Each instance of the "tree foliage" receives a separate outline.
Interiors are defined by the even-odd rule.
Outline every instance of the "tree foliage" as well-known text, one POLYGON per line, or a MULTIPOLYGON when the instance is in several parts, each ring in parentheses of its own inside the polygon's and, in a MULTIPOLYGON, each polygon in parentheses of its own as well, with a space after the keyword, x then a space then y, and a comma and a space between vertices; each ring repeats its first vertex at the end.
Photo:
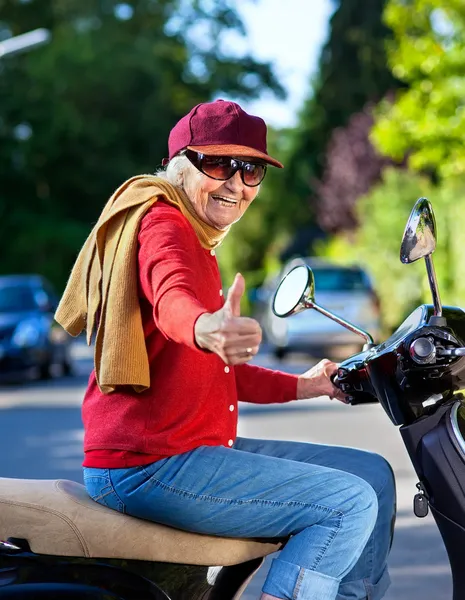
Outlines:
POLYGON ((282 96, 283 92, 269 64, 260 63, 247 56, 237 58, 229 53, 223 40, 225 34, 244 34, 244 28, 231 0, 128 0, 123 3, 113 0, 31 0, 27 2, 0 0, 0 39, 40 27, 50 28, 53 42, 32 52, 5 58, 0 63, 0 235, 2 246, 1 271, 36 271, 47 275, 59 285, 63 284, 78 250, 109 196, 124 179, 134 174, 154 171, 166 154, 168 133, 173 124, 195 104, 223 94, 241 98, 255 97, 267 88, 282 96))
POLYGON ((394 38, 389 51, 389 63, 394 75, 409 86, 399 91, 394 104, 386 102, 382 104, 376 126, 373 132, 373 139, 381 151, 397 159, 409 154, 409 166, 415 170, 436 172, 443 176, 456 176, 465 174, 465 147, 463 142, 465 135, 465 3, 461 0, 389 0, 385 13, 385 21, 393 31, 394 38))
POLYGON ((329 37, 321 53, 318 72, 309 98, 303 108, 293 142, 292 158, 287 180, 297 182, 299 196, 308 198, 312 193, 312 181, 320 180, 325 165, 327 145, 334 129, 345 126, 353 114, 362 111, 367 102, 377 102, 389 91, 396 88, 398 83, 386 65, 385 44, 391 33, 381 19, 386 0, 339 0, 330 22, 330 32, 329 37))
POLYGON ((462 258, 465 235, 461 218, 465 210, 465 187, 462 176, 465 168, 465 153, 463 149, 464 117, 463 57, 465 49, 465 6, 461 0, 389 0, 385 13, 386 22, 393 30, 394 38, 389 47, 389 62, 394 75, 404 82, 404 88, 397 91, 395 100, 384 100, 378 108, 376 121, 372 136, 378 149, 396 160, 406 159, 411 170, 384 169, 382 181, 357 202, 357 213, 360 226, 351 239, 338 235, 323 251, 334 258, 360 261, 373 273, 382 303, 384 321, 388 329, 397 326, 410 310, 422 302, 432 302, 423 261, 403 267, 398 258, 402 232, 413 204, 419 196, 427 196, 431 201, 436 214, 438 242, 434 257, 442 299, 445 304, 461 305, 465 303, 465 268, 462 258))
POLYGON ((429 178, 403 169, 388 167, 383 172, 382 180, 360 199, 357 205, 360 228, 349 237, 342 235, 336 236, 324 247, 320 248, 321 254, 340 262, 357 262, 365 266, 372 275, 381 301, 382 315, 387 332, 398 326, 408 313, 421 303, 433 303, 423 260, 404 266, 399 259, 402 235, 411 210, 416 200, 423 195, 429 198, 435 212, 437 227, 437 247, 433 256, 443 304, 465 305, 465 265, 462 259, 465 239, 461 216, 465 210, 465 184, 454 179, 440 185, 434 185, 429 178))
POLYGON ((389 168, 384 171, 382 180, 358 201, 356 209, 360 225, 357 231, 349 237, 343 235, 335 236, 321 252, 333 260, 341 262, 358 263, 365 267, 372 275, 377 293, 380 299, 383 322, 388 332, 398 325, 410 310, 419 304, 425 296, 423 284, 424 267, 418 263, 408 266, 402 265, 399 258, 401 239, 410 211, 416 199, 422 195, 430 197, 431 187, 429 180, 399 169, 389 168))
POLYGON ((337 128, 333 133, 328 146, 326 157, 326 164, 321 181, 316 183, 315 187, 319 200, 317 208, 317 218, 323 229, 330 233, 354 230, 359 224, 356 207, 358 199, 368 193, 372 186, 381 179, 382 169, 393 162, 378 153, 370 141, 369 135, 374 122, 371 105, 367 105, 363 111, 353 114, 350 118, 346 127, 337 128))

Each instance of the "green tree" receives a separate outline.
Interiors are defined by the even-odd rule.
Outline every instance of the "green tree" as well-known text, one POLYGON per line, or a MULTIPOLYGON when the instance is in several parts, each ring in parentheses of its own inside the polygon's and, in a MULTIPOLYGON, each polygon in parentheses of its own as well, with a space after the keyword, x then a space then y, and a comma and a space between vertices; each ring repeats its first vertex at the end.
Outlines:
POLYGON ((110 194, 126 177, 143 172, 153 172, 166 154, 168 133, 173 124, 195 104, 221 94, 242 98, 255 97, 267 88, 282 96, 283 92, 269 65, 245 56, 239 59, 227 52, 225 34, 242 35, 245 31, 231 0, 60 0, 34 0, 30 2, 0 0, 0 39, 39 27, 46 27, 52 31, 52 43, 30 53, 6 58, 0 64, 0 207, 1 271, 36 271, 47 275, 61 286, 65 281, 76 254, 110 194))
POLYGON ((409 86, 398 92, 394 103, 385 102, 381 105, 377 122, 372 135, 377 146, 384 153, 398 160, 408 154, 409 167, 416 170, 437 173, 442 177, 457 176, 465 174, 465 102, 465 3, 461 0, 388 0, 384 18, 395 36, 389 50, 389 63, 394 75, 409 86))
POLYGON ((432 198, 432 186, 428 179, 401 169, 388 168, 384 171, 382 181, 373 187, 368 194, 360 198, 356 208, 360 225, 357 231, 348 237, 343 234, 332 238, 326 246, 320 249, 320 253, 337 262, 358 263, 367 268, 373 278, 376 290, 381 302, 382 319, 387 333, 398 325, 408 312, 425 300, 430 301, 425 288, 425 268, 420 262, 406 266, 400 262, 400 248, 402 236, 408 217, 416 199, 421 196, 432 198))
POLYGON ((375 149, 370 141, 369 137, 373 124, 372 106, 368 105, 364 111, 352 114, 346 127, 337 128, 332 135, 327 150, 325 167, 321 181, 316 188, 318 196, 317 214, 318 220, 325 231, 329 233, 336 233, 340 230, 349 231, 357 228, 358 222, 356 207, 359 198, 368 193, 372 186, 380 180, 383 168, 392 163, 390 159, 379 154, 375 149))
POLYGON ((287 173, 287 184, 295 186, 297 194, 301 197, 307 197, 312 194, 312 181, 320 179, 325 165, 326 149, 332 133, 336 128, 345 126, 352 114, 360 112, 368 102, 377 102, 389 91, 398 87, 398 82, 386 65, 385 44, 391 33, 381 19, 386 0, 337 0, 335 11, 331 19, 329 37, 321 53, 318 72, 309 98, 303 108, 294 136, 291 158, 291 167, 287 173))
POLYGON ((457 179, 452 179, 438 186, 433 184, 428 177, 406 170, 389 167, 384 170, 382 180, 358 201, 357 209, 360 225, 357 231, 349 236, 342 234, 335 236, 328 242, 320 247, 320 254, 338 262, 362 264, 372 274, 377 292, 381 301, 382 319, 388 333, 400 323, 411 310, 422 303, 433 303, 423 260, 410 265, 403 265, 399 258, 402 235, 410 212, 419 196, 425 196, 431 201, 436 218, 437 228, 437 247, 433 256, 443 303, 460 306, 465 304, 465 265, 462 258, 465 239, 462 216, 465 210, 465 184, 457 179))
POLYGON ((401 234, 415 199, 424 194, 432 201, 437 220, 438 242, 434 257, 442 299, 445 304, 461 305, 465 303, 465 274, 462 257, 465 240, 461 217, 465 209, 465 187, 461 176, 465 170, 465 153, 463 146, 465 119, 463 108, 465 95, 463 57, 465 49, 465 6, 462 0, 388 0, 384 14, 385 22, 393 30, 393 38, 388 47, 389 64, 394 76, 403 82, 404 87, 396 92, 395 97, 383 101, 378 108, 377 119, 371 137, 380 151, 398 161, 406 158, 411 170, 385 169, 382 181, 357 202, 357 210, 360 226, 350 240, 343 236, 335 237, 321 252, 334 258, 362 262, 373 274, 382 303, 384 321, 388 330, 396 326, 409 311, 421 302, 432 302, 423 261, 407 266, 401 265, 398 258, 401 234))

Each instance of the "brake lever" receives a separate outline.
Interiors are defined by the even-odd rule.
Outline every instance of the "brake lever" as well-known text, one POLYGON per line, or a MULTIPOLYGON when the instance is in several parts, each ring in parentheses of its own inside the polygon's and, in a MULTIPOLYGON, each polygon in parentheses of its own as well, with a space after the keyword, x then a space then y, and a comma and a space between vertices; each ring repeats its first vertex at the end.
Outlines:
POLYGON ((460 347, 458 348, 448 348, 450 349, 442 348, 438 348, 436 352, 437 356, 465 356, 465 347, 460 347))
MULTIPOLYGON (((336 371, 334 374, 330 376, 330 380, 335 387, 342 391, 339 384, 339 379, 336 371)), ((354 397, 346 394, 345 398, 344 403, 349 404, 354 400, 354 397)))

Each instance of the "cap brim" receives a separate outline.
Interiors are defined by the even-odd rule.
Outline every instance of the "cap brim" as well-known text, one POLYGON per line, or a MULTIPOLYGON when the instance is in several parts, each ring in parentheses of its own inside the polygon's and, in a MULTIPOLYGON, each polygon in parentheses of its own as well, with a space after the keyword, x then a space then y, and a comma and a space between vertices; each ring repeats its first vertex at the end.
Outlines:
POLYGON ((216 156, 242 156, 246 157, 257 158, 269 164, 278 168, 284 168, 282 163, 266 154, 250 147, 239 145, 216 145, 194 146, 187 146, 188 149, 207 155, 216 156))

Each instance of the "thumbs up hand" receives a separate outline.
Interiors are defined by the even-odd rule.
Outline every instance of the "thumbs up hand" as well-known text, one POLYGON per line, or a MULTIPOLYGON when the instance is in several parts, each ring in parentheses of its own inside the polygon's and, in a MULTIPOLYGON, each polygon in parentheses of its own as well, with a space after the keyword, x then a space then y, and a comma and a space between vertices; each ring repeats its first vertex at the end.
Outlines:
POLYGON ((240 303, 243 295, 245 291, 245 281, 242 275, 239 272, 236 276, 232 285, 228 291, 227 297, 223 310, 228 317, 240 317, 240 303))
POLYGON ((245 290, 245 282, 242 274, 237 274, 233 283, 227 294, 226 301, 222 308, 214 313, 204 313, 197 319, 194 329, 196 343, 201 347, 217 354, 225 363, 234 365, 248 362, 258 351, 262 337, 262 333, 259 323, 254 319, 240 316, 240 303, 245 290))

